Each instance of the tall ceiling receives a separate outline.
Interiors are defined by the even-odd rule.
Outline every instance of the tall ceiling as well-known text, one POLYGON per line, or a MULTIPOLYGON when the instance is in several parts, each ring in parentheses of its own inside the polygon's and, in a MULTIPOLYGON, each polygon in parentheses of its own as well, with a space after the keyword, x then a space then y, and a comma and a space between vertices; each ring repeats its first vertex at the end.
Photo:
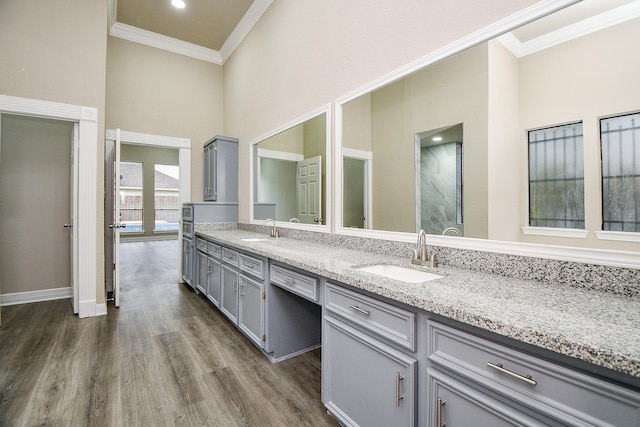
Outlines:
POLYGON ((173 7, 170 0, 109 0, 109 11, 110 17, 109 34, 118 37, 183 54, 212 62, 221 64, 225 61, 274 0, 183 0, 186 5, 183 9, 173 7))

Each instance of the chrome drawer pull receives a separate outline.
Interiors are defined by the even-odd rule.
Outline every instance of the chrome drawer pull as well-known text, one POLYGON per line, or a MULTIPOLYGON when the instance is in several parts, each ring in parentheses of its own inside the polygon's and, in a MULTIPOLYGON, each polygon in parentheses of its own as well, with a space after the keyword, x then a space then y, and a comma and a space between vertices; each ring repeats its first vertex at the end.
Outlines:
POLYGON ((370 310, 365 310, 356 305, 351 305, 350 303, 349 307, 365 315, 369 316, 370 314, 370 310))
POLYGON ((247 266, 245 267, 252 269, 254 268, 254 265, 249 263, 248 263, 244 265, 247 266))
POLYGON ((519 380, 528 384, 532 386, 537 386, 537 381, 534 380, 530 374, 525 376, 518 374, 503 367, 503 363, 494 364, 488 361, 487 366, 511 377, 519 380))
POLYGON ((398 407, 400 406, 400 402, 404 397, 405 396, 400 394, 400 383, 404 378, 398 371, 396 374, 396 406, 398 407))
POLYGON ((284 277, 284 282, 289 285, 295 285, 296 281, 291 279, 285 278, 284 277))
POLYGON ((445 405, 445 401, 441 398, 438 398, 437 419, 437 427, 444 427, 447 425, 446 424, 442 422, 443 410, 443 406, 445 405))

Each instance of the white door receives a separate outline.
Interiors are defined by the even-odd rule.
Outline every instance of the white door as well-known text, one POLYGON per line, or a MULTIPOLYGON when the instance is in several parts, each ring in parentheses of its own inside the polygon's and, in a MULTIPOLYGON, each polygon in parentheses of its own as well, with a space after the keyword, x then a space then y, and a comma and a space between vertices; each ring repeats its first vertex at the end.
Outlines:
POLYGON ((79 310, 79 292, 77 276, 77 259, 78 249, 77 236, 73 228, 78 208, 78 192, 77 188, 78 176, 78 166, 76 161, 79 147, 79 123, 74 124, 71 144, 70 178, 70 219, 68 223, 63 226, 69 230, 70 242, 70 275, 71 285, 73 292, 73 308, 74 314, 78 314, 79 310))
POLYGON ((120 233, 120 228, 124 227, 120 222, 120 152, 121 148, 120 139, 120 129, 116 129, 116 135, 114 147, 115 154, 113 168, 114 168, 113 203, 114 208, 112 221, 109 227, 113 233, 113 285, 114 303, 115 307, 119 307, 120 301, 119 255, 120 233))
POLYGON ((321 217, 322 202, 321 199, 322 195, 321 178, 321 156, 316 156, 298 162, 296 180, 297 188, 298 218, 301 223, 315 224, 313 223, 322 224, 323 219, 321 217))

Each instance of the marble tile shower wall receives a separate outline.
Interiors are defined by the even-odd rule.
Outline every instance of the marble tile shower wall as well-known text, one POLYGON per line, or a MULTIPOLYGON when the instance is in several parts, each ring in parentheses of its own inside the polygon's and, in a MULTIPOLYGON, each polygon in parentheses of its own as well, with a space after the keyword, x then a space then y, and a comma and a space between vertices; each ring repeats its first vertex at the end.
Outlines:
MULTIPOLYGON (((563 285, 583 288, 620 295, 621 296, 640 299, 640 270, 628 268, 605 266, 522 256, 443 247, 430 247, 438 252, 438 264, 509 277, 533 280, 551 285, 563 285)), ((280 236, 303 240, 305 239, 331 246, 337 246, 409 259, 415 244, 384 240, 280 228, 280 236)), ((259 225, 239 223, 240 224, 196 224, 196 232, 200 229, 210 231, 217 229, 231 229, 235 228, 258 233, 266 233, 267 229, 259 225)))

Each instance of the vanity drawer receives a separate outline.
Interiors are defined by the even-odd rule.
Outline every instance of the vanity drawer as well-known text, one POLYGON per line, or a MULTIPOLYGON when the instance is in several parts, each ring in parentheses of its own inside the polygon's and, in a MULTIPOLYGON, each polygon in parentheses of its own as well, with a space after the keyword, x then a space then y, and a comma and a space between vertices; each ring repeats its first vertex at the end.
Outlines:
POLYGON ((327 311, 338 315, 383 338, 404 348, 415 351, 416 345, 415 335, 416 323, 416 314, 406 310, 360 294, 327 282, 325 289, 325 307, 327 311))
POLYGON ((238 259, 239 263, 239 269, 243 272, 247 273, 261 280, 264 280, 264 262, 261 260, 244 254, 240 254, 238 259))
POLYGON ((203 240, 205 239, 197 238, 196 240, 197 250, 199 250, 206 253, 208 248, 207 241, 203 240))
POLYGON ((285 289, 302 297, 317 303, 319 301, 318 282, 317 278, 311 277, 288 269, 278 265, 271 265, 270 275, 271 277, 271 283, 285 289))
POLYGON ((208 248, 207 253, 211 256, 220 259, 221 257, 221 246, 211 242, 208 242, 208 248))
POLYGON ((429 347, 428 358, 431 362, 460 375, 482 386, 554 419, 569 425, 596 425, 600 426, 639 425, 640 419, 640 395, 618 386, 504 346, 477 336, 430 320, 428 324, 429 347))
POLYGON ((222 261, 227 264, 231 265, 237 268, 238 266, 238 254, 237 252, 227 248, 222 248, 222 261))

